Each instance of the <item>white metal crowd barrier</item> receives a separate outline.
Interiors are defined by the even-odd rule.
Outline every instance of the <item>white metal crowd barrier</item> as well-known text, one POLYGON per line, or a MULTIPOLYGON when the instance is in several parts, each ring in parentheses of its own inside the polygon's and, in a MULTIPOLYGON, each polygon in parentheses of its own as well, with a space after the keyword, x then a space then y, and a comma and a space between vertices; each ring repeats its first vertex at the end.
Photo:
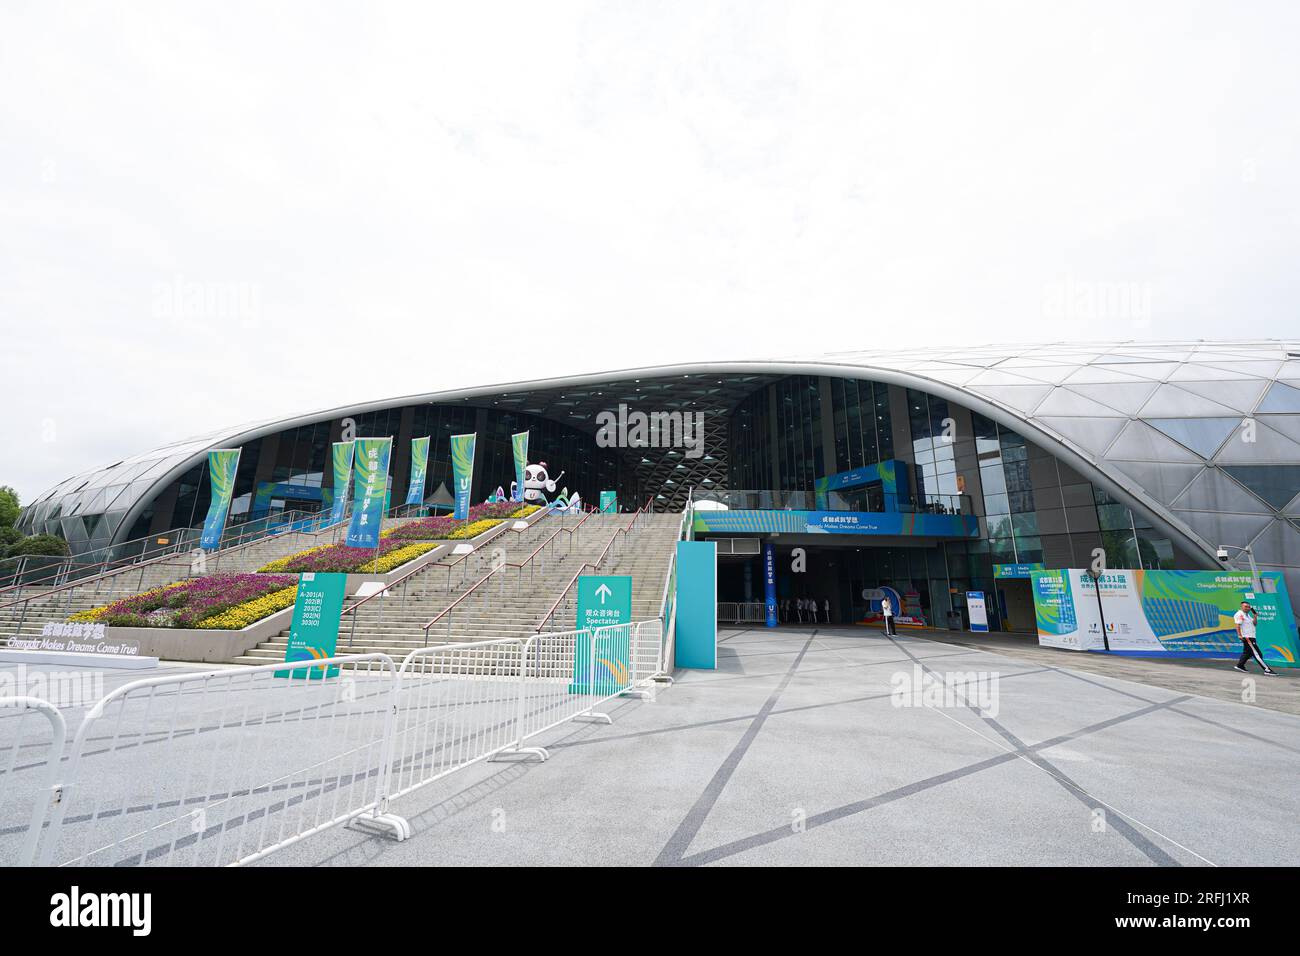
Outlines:
POLYGON ((385 791, 397 696, 397 667, 386 654, 365 654, 301 664, 281 664, 147 678, 118 687, 89 710, 72 743, 65 776, 64 798, 55 810, 36 861, 41 865, 223 865, 249 863, 330 827, 353 820, 401 839, 410 833, 405 822, 386 813, 385 791))
POLYGON ((766 607, 763 602, 718 602, 717 607, 717 621, 728 623, 761 623, 765 621, 766 607))
MULTIPOLYGON (((50 808, 59 802, 61 795, 58 779, 66 738, 66 722, 58 708, 40 698, 21 696, 0 699, 0 811, 7 818, 19 819, 27 815, 27 826, 16 852, 16 863, 26 866, 32 865, 50 808), (37 719, 29 720, 30 715, 38 715, 37 719)), ((15 852, 12 847, 0 856, 15 852)))
POLYGON ((599 707, 619 695, 647 696, 650 685, 672 671, 663 623, 657 619, 609 627, 416 649, 399 666, 380 653, 141 679, 113 690, 87 712, 62 762, 65 743, 64 720, 57 709, 31 697, 0 700, 0 722, 8 716, 4 704, 19 703, 13 725, 0 724, 0 758, 9 753, 0 801, 4 819, 16 819, 12 802, 31 797, 31 821, 16 859, 0 847, 0 862, 46 865, 234 865, 250 863, 340 823, 405 840, 410 825, 389 811, 389 801, 477 762, 507 753, 548 758, 547 750, 526 741, 573 719, 611 720, 599 707), (21 733, 20 716, 33 709, 46 715, 52 729, 44 750, 21 733), (33 770, 24 786, 12 786, 15 768, 33 770))
POLYGON ((608 722, 610 717, 595 708, 619 695, 645 695, 645 686, 659 669, 662 630, 658 619, 597 629, 537 634, 529 638, 512 638, 415 649, 402 663, 398 727, 394 748, 392 797, 399 797, 474 763, 507 754, 532 755, 544 760, 549 756, 545 748, 525 745, 530 738, 571 720, 588 718, 608 722))

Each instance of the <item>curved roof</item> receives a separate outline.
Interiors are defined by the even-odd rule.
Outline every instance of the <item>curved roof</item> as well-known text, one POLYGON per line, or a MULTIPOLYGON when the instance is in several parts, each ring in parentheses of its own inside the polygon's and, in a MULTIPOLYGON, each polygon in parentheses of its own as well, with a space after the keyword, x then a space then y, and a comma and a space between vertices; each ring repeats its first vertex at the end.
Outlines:
POLYGON ((28 526, 60 516, 101 513, 115 515, 113 531, 127 528, 151 494, 201 460, 210 448, 235 446, 288 427, 405 405, 548 392, 609 383, 677 378, 697 380, 679 383, 716 407, 734 405, 739 391, 714 387, 701 377, 720 374, 752 376, 750 389, 776 375, 815 374, 872 379, 928 391, 993 418, 1052 451, 1117 498, 1135 507, 1189 550, 1212 557, 1217 544, 1253 544, 1262 565, 1300 566, 1300 341, 1122 342, 883 349, 756 361, 688 363, 428 393, 324 410, 289 419, 250 423, 178 442, 66 480, 40 496, 23 515, 28 526))

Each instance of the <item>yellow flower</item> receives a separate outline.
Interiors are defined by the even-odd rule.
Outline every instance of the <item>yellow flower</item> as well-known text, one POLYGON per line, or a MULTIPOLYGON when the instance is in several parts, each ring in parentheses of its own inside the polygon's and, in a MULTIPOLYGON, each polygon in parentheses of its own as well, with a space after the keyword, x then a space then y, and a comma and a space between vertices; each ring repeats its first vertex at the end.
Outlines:
POLYGON ((502 523, 504 519, 482 519, 458 528, 446 535, 446 539, 453 540, 464 540, 473 538, 502 523))
POLYGON ((275 613, 293 605, 296 599, 297 586, 291 586, 230 608, 218 614, 199 622, 196 626, 202 629, 216 629, 239 630, 275 613))
POLYGON ((332 545, 320 545, 283 558, 274 560, 259 568, 257 573, 272 573, 283 572, 294 562, 332 545))
POLYGON ((386 573, 437 547, 437 543, 429 542, 418 542, 394 550, 384 555, 377 560, 367 562, 360 568, 358 573, 386 573))

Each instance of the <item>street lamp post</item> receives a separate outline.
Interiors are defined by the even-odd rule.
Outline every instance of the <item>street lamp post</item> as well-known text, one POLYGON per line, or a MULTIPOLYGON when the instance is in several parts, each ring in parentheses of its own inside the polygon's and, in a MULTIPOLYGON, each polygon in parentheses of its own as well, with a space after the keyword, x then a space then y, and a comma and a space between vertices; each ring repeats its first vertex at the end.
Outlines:
POLYGON ((1252 547, 1248 545, 1243 547, 1219 545, 1216 554, 1221 562, 1227 563, 1229 559, 1229 551, 1235 551, 1246 554, 1251 570, 1253 591, 1258 594, 1263 592, 1262 583, 1254 556, 1252 547))
POLYGON ((1099 580, 1103 572, 1097 569, 1089 568, 1087 572, 1091 579, 1093 580, 1099 615, 1104 646, 1105 651, 1110 651, 1107 629, 1102 601, 1100 594, 1099 580))

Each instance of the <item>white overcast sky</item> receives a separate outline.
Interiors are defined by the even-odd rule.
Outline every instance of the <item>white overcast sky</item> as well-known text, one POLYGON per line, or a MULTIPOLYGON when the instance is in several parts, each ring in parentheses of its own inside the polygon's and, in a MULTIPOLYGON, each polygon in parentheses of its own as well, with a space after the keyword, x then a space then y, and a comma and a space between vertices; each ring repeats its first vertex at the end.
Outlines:
POLYGON ((1295 335, 1300 247, 1298 5, 1291 3, 516 3, 65 3, 7 0, 0 11, 0 383, 9 426, 0 473, 26 500, 73 472, 230 423, 442 388, 679 360, 756 357, 921 343, 1295 335), (1085 289, 1126 282, 1150 303, 1133 314, 1056 315, 1044 304, 1068 282, 1085 289))

